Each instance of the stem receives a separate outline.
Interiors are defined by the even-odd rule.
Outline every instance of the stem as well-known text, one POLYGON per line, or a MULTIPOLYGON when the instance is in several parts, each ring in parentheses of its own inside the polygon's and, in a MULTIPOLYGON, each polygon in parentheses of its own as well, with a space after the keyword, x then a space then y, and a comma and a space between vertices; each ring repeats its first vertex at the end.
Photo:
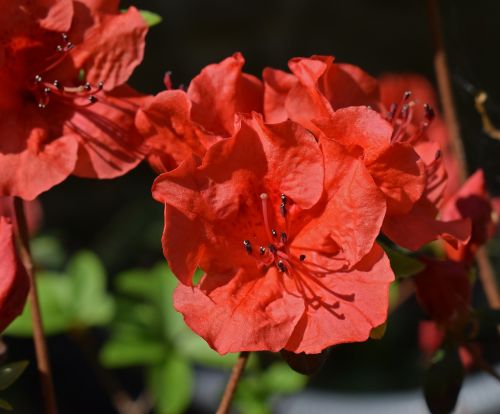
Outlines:
POLYGON ((227 384, 222 398, 218 408, 215 414, 228 414, 234 394, 250 354, 249 352, 241 352, 232 370, 231 375, 227 384))
MULTIPOLYGON (((453 97, 443 35, 441 28, 439 10, 438 0, 427 0, 429 17, 433 38, 435 50, 434 63, 439 92, 443 108, 445 122, 449 132, 453 155, 455 156, 458 161, 460 182, 465 182, 467 175, 467 166, 456 113, 453 97)), ((489 304, 491 308, 500 309, 500 296, 493 269, 487 254, 486 249, 483 247, 478 250, 476 255, 476 259, 479 270, 479 276, 489 304)))
POLYGON ((42 320, 32 259, 29 244, 29 236, 25 214, 23 200, 15 196, 14 203, 16 222, 16 230, 19 242, 18 245, 20 257, 28 275, 30 284, 29 298, 33 328, 33 336, 36 354, 38 371, 39 373, 45 410, 45 414, 57 414, 57 409, 53 384, 46 342, 43 327, 42 320))

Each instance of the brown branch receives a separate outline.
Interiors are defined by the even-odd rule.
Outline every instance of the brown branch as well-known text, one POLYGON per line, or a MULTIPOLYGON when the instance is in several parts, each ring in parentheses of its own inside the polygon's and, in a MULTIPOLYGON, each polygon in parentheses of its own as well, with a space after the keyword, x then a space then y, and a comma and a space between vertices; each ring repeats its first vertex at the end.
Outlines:
MULTIPOLYGON (((435 50, 434 61, 435 70, 445 121, 449 134, 453 154, 458 161, 459 167, 459 177, 462 184, 466 179, 468 170, 462 142, 460 135, 459 125, 453 98, 453 94, 451 86, 450 75, 445 49, 445 44, 441 26, 438 0, 427 0, 428 9, 435 50)), ((493 308, 500 308, 500 298, 495 276, 485 248, 483 246, 478 252, 476 256, 480 279, 486 294, 489 304, 493 308)))
POLYGON ((222 398, 218 408, 215 414, 228 414, 234 394, 250 354, 249 352, 241 352, 232 370, 231 375, 227 384, 222 398))
POLYGON ((30 283, 29 300, 30 304, 33 329, 33 336, 37 362, 37 366, 40 378, 44 406, 46 414, 57 414, 57 409, 54 389, 46 341, 44 333, 34 270, 29 243, 29 236, 24 208, 23 200, 15 196, 14 203, 16 222, 16 230, 18 241, 19 255, 28 275, 30 283))

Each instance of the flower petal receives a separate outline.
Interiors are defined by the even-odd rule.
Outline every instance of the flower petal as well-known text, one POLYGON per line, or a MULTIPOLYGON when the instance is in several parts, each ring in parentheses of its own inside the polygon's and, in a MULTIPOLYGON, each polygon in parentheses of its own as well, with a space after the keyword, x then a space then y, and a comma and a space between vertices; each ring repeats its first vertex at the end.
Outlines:
POLYGON ((266 350, 276 352, 284 347, 304 310, 304 303, 302 299, 286 292, 280 280, 284 276, 272 267, 265 275, 256 275, 251 277, 243 270, 235 274, 223 285, 204 287, 204 278, 208 280, 210 276, 205 276, 198 286, 190 287, 179 285, 174 294, 174 307, 183 314, 186 324, 195 332, 206 340, 211 347, 221 354, 230 352, 266 350))
POLYGON ((315 287, 314 292, 317 297, 308 304, 306 300, 306 309, 302 317, 285 348, 290 351, 297 353, 304 352, 308 354, 318 353, 327 347, 341 343, 365 341, 369 336, 371 329, 385 322, 388 311, 389 285, 394 279, 394 275, 390 267, 389 260, 381 248, 375 244, 367 255, 352 270, 345 272, 336 272, 320 278, 316 281, 309 281, 310 287, 315 287))
POLYGON ((265 68, 263 72, 264 88, 264 112, 266 123, 273 123, 284 122, 289 118, 285 106, 286 99, 289 92, 298 80, 293 75, 280 70, 269 68, 265 68))

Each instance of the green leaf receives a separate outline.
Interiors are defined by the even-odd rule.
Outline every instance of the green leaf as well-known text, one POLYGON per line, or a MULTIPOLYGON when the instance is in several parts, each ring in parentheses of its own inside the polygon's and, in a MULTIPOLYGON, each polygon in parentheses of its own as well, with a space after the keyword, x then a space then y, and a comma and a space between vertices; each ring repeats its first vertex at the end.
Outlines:
POLYGON ((370 338, 372 339, 379 340, 383 338, 385 334, 387 327, 387 321, 382 324, 372 329, 370 333, 370 338))
POLYGON ((74 321, 82 324, 86 326, 105 325, 111 320, 114 312, 114 305, 113 298, 106 291, 106 272, 98 257, 93 253, 89 251, 83 251, 74 255, 67 267, 67 273, 72 280, 73 293, 72 291, 74 314, 74 321))
POLYGON ((449 414, 454 410, 463 381, 464 377, 464 369, 459 356, 457 347, 450 347, 448 348, 439 350, 435 355, 430 366, 425 375, 424 388, 424 394, 427 405, 432 414, 449 414))
POLYGON ((8 411, 12 411, 13 409, 12 405, 6 401, 2 399, 0 399, 0 408, 8 411))
POLYGON ((389 286, 389 309, 393 310, 395 306, 399 303, 400 291, 399 285, 399 281, 395 280, 389 286))
POLYGON ((162 22, 162 17, 159 15, 150 11, 144 10, 140 10, 140 13, 148 25, 150 27, 154 26, 162 22))
POLYGON ((173 352, 168 355, 163 364, 153 367, 148 370, 148 377, 149 389, 152 394, 157 414, 179 414, 184 412, 190 402, 193 382, 191 367, 186 360, 176 353, 173 352))
POLYGON ((410 256, 390 247, 389 248, 387 245, 381 244, 389 258, 391 266, 397 278, 401 279, 409 277, 419 273, 420 272, 425 269, 425 264, 418 260, 410 256))
MULTIPOLYGON (((42 310, 45 335, 52 335, 62 333, 66 331, 71 322, 72 314, 72 310, 73 292, 71 279, 61 274, 50 272, 46 272, 37 274, 37 285, 41 310, 42 310)), ((29 303, 27 303, 22 313, 7 329, 5 333, 9 335, 21 337, 32 337, 32 325, 30 307, 29 303)))
POLYGON ((38 236, 30 241, 31 250, 34 262, 36 263, 38 267, 52 269, 62 269, 66 256, 63 248, 60 242, 56 237, 44 235, 42 236, 38 236))
POLYGON ((165 344, 153 341, 140 341, 134 340, 130 341, 110 340, 101 349, 99 357, 101 364, 108 368, 120 368, 132 366, 144 365, 148 366, 162 363, 164 359, 166 351, 165 344))
POLYGON ((276 393, 287 394, 296 392, 302 389, 307 383, 307 377, 295 372, 286 364, 282 362, 276 362, 269 367, 262 375, 261 381, 265 384, 265 389, 269 390, 270 393, 276 393))
POLYGON ((259 400, 252 397, 252 395, 245 395, 243 396, 236 396, 234 404, 239 410, 242 414, 271 414, 272 412, 266 401, 259 400))
POLYGON ((2 391, 6 389, 15 382, 24 371, 30 362, 27 361, 20 361, 1 366, 0 368, 0 390, 2 391))

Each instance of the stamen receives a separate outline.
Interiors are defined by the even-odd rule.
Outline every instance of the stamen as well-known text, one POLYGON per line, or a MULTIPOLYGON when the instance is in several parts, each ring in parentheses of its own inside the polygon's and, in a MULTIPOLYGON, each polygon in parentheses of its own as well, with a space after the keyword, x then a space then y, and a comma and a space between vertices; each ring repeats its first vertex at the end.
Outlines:
POLYGON ((286 217, 286 207, 285 203, 281 203, 280 206, 280 211, 282 216, 285 217, 286 217))
POLYGON ((285 244, 287 240, 287 234, 285 232, 281 232, 281 239, 283 244, 285 244))
POLYGON ((270 227, 268 213, 267 201, 268 197, 267 193, 261 193, 260 196, 262 204, 262 210, 264 221, 265 227, 268 235, 273 233, 270 229, 270 227))
POLYGON ((280 272, 285 272, 287 269, 284 263, 282 263, 284 262, 280 260, 277 262, 277 266, 280 272))
POLYGON ((302 261, 304 261, 306 259, 306 255, 302 254, 299 256, 299 260, 302 261))
POLYGON ((287 200, 287 198, 285 194, 281 194, 280 198, 281 198, 283 204, 286 204, 287 200))
POLYGON ((247 253, 250 254, 252 253, 252 248, 249 240, 245 240, 244 239, 243 244, 247 253))
POLYGON ((406 101, 411 97, 412 93, 412 92, 408 90, 409 91, 405 91, 403 95, 403 100, 406 101))
POLYGON ((276 238, 277 236, 277 231, 274 229, 272 229, 271 232, 273 238, 276 238))
POLYGON ((260 255, 264 255, 266 251, 266 248, 264 246, 260 246, 259 249, 260 255))
POLYGON ((268 246, 269 251, 274 254, 277 252, 277 249, 271 242, 268 246))
POLYGON ((63 88, 63 87, 60 81, 59 80, 55 80, 54 79, 53 84, 58 90, 62 90, 63 88))
POLYGON ((36 75, 34 79, 35 84, 41 83, 43 79, 42 78, 40 75, 36 75))
POLYGON ((93 95, 92 95, 88 97, 88 100, 90 104, 93 104, 97 102, 98 100, 98 98, 93 95))
POLYGON ((435 117, 435 113, 433 109, 429 104, 425 103, 424 106, 425 116, 428 121, 431 122, 433 121, 435 117))

